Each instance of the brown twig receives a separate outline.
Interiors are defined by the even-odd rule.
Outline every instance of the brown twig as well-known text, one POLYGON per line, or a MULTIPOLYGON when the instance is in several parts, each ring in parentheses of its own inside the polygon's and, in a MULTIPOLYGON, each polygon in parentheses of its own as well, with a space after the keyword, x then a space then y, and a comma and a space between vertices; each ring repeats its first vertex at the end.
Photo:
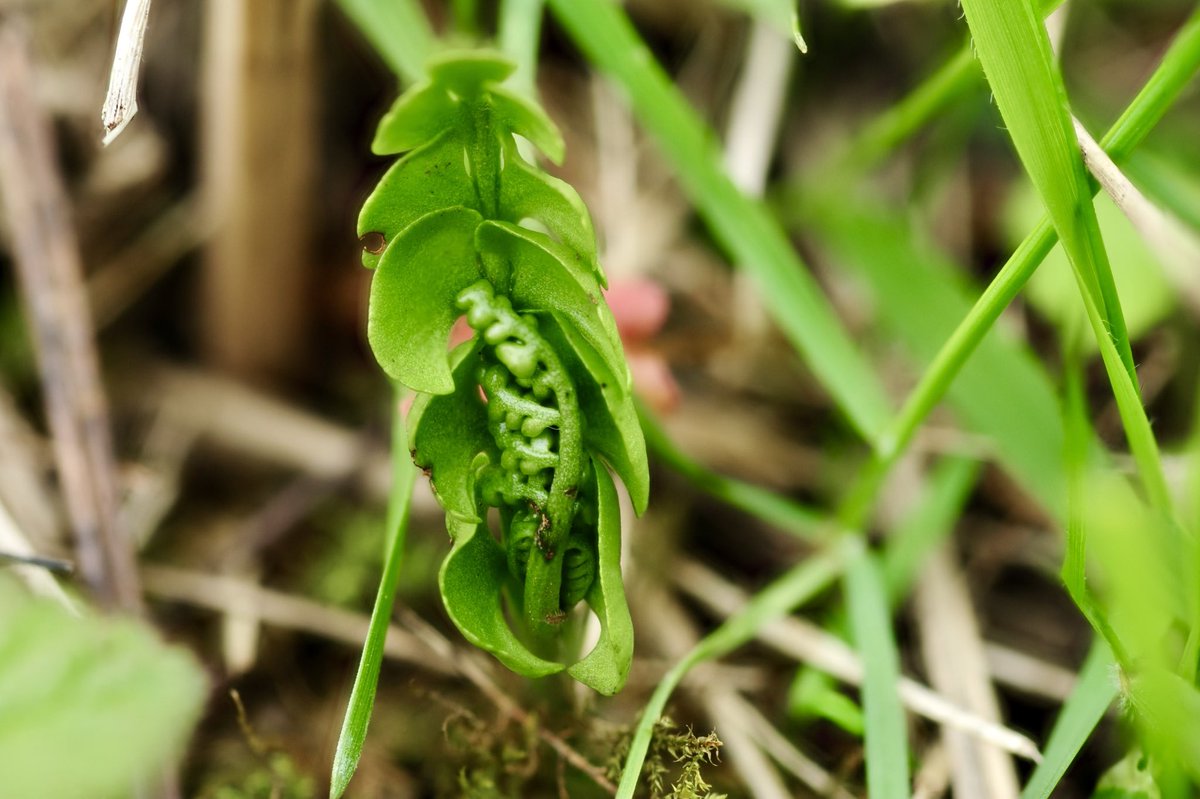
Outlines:
POLYGON ((0 193, 4 198, 16 269, 36 351, 59 474, 72 527, 81 574, 103 603, 133 611, 140 610, 141 600, 133 549, 119 522, 118 485, 106 400, 100 377, 92 324, 83 283, 81 261, 65 189, 56 164, 51 123, 33 97, 34 75, 25 34, 14 22, 0 24, 0 193))

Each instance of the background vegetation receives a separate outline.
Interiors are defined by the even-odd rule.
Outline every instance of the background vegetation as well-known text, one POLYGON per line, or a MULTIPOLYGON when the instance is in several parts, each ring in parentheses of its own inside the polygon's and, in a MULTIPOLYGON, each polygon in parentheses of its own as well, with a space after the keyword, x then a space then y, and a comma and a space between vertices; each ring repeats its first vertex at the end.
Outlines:
POLYGON ((589 203, 643 405, 654 473, 649 512, 625 521, 625 571, 639 647, 628 687, 609 701, 560 679, 520 680, 465 645, 447 620, 434 586, 448 540, 425 480, 416 481, 374 713, 349 796, 632 796, 731 796, 1188 797, 1200 781, 1200 503, 1200 347, 1200 101, 1190 81, 1200 63, 1200 18, 1192 2, 969 0, 811 0, 800 6, 767 0, 412 2, 269 0, 153 4, 141 66, 140 113, 104 148, 97 122, 122 9, 108 0, 0 1, 0 261, 0 463, 0 770, 14 796, 117 796, 140 792, 226 798, 324 795, 389 536, 385 501, 408 481, 388 470, 393 399, 364 342, 367 273, 353 234, 358 207, 389 161, 368 155, 374 123, 437 47, 493 42, 522 66, 515 81, 538 97, 567 139, 562 175, 589 203), (143 619, 100 619, 92 604, 143 619))

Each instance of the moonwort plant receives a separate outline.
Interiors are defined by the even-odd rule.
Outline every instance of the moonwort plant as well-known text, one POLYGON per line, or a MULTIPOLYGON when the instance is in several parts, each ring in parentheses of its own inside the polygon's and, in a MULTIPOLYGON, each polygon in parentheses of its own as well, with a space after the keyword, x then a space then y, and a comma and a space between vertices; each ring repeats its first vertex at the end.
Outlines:
POLYGON ((499 54, 483 51, 441 53, 428 64, 427 78, 407 90, 382 119, 371 148, 379 155, 405 154, 390 168, 362 209, 358 232, 368 243, 363 262, 373 270, 367 335, 378 362, 391 377, 419 393, 409 417, 412 460, 429 475, 453 542, 438 577, 447 613, 465 637, 522 676, 539 677, 562 671, 605 695, 623 687, 632 659, 633 631, 621 580, 619 507, 610 468, 622 479, 639 514, 648 502, 648 470, 644 441, 632 400, 630 375, 611 313, 600 290, 605 286, 589 214, 574 190, 522 158, 514 136, 524 137, 555 163, 565 154, 560 132, 538 106, 501 85, 516 67, 499 54), (561 632, 578 602, 585 601, 601 623, 600 641, 581 659, 570 658, 561 632), (474 334, 471 340, 448 352, 450 330, 463 315, 474 334))

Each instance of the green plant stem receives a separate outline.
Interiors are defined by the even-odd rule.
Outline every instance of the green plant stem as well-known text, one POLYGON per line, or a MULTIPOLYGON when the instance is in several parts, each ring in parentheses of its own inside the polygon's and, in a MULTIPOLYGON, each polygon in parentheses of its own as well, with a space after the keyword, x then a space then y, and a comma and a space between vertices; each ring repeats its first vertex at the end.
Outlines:
POLYGON ((647 446, 661 461, 684 477, 696 487, 728 505, 744 511, 796 537, 811 541, 827 539, 829 532, 829 516, 774 492, 743 481, 717 474, 684 454, 670 439, 657 418, 639 400, 637 409, 647 446))
POLYGON ((330 794, 331 799, 338 799, 344 792, 354 774, 360 758, 370 719, 382 663, 384 647, 399 580, 411 497, 416 471, 410 457, 406 426, 399 407, 404 391, 398 388, 394 396, 394 415, 391 440, 392 481, 386 516, 387 543, 383 571, 359 665, 337 746, 332 770, 330 794))
POLYGON ((763 625, 790 612, 800 605, 812 599, 834 582, 846 562, 861 550, 861 541, 847 536, 823 552, 813 555, 787 572, 760 591, 744 607, 696 644, 661 680, 643 710, 626 759, 616 799, 633 799, 656 723, 663 714, 669 698, 688 673, 698 664, 724 656, 752 639, 763 625))
POLYGON ((620 7, 609 0, 550 0, 549 7, 593 65, 611 77, 624 90, 641 125, 655 138, 683 188, 722 246, 757 282, 767 306, 782 330, 848 419, 866 439, 874 444, 891 414, 890 403, 881 383, 842 325, 818 284, 798 257, 787 236, 763 205, 742 195, 724 171, 716 137, 695 112, 655 60, 620 7))
MULTIPOLYGON (((882 481, 894 463, 909 445, 920 426, 940 401, 954 379, 1002 313, 1010 304, 1057 242, 1057 236, 1050 221, 1044 218, 1007 261, 964 319, 945 343, 880 438, 878 447, 851 492, 843 517, 844 523, 864 518, 882 481)), ((1183 26, 1152 76, 1101 141, 1102 148, 1118 163, 1133 151, 1165 113, 1200 67, 1200 14, 1198 10, 1183 26)), ((1090 187, 1093 195, 1100 189, 1093 180, 1090 187)))
POLYGON ((415 83, 424 76, 425 63, 435 48, 436 40, 419 0, 337 0, 339 7, 355 24, 397 76, 407 83, 415 83))
POLYGON ((498 28, 498 47, 517 64, 517 70, 509 81, 514 88, 529 97, 534 96, 538 52, 545 0, 503 0, 500 6, 498 28))

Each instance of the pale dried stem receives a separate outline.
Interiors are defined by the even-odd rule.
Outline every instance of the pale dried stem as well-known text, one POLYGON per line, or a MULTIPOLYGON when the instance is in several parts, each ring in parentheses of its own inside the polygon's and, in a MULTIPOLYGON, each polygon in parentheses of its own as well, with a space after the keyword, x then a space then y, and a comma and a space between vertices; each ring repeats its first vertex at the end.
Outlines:
MULTIPOLYGON (((970 594, 947 546, 943 545, 928 555, 921 578, 915 584, 915 611, 920 629, 921 649, 933 688, 953 702, 982 719, 995 723, 1000 723, 999 704, 992 685, 970 594)), ((955 795, 977 797, 981 799, 1015 799, 1019 793, 1017 777, 1011 756, 998 748, 952 728, 944 728, 941 734, 949 757, 955 795)))
POLYGON ((127 0, 122 16, 109 83, 101 114, 101 122, 104 129, 103 144, 108 145, 118 136, 137 113, 137 87, 145 35, 152 0, 127 0))
MULTIPOLYGON (((793 40, 765 21, 754 20, 746 43, 742 68, 732 98, 724 150, 725 166, 733 182, 747 195, 760 198, 765 190, 767 175, 776 146, 790 77, 797 50, 793 40)), ((733 277, 734 332, 750 340, 761 337, 769 327, 767 314, 758 288, 748 274, 740 270, 733 277)))
MULTIPOLYGON (((297 470, 321 481, 341 481, 352 477, 372 499, 386 499, 390 486, 390 456, 380 448, 371 446, 361 431, 338 424, 237 381, 209 373, 166 368, 149 370, 142 378, 150 382, 154 390, 144 393, 171 422, 231 451, 297 470)), ((413 492, 413 513, 418 515, 439 512, 426 480, 419 480, 413 492)))
POLYGON ((950 763, 945 746, 941 741, 937 741, 925 751, 914 778, 913 793, 912 799, 938 799, 945 795, 950 785, 951 774, 950 763))
POLYGON ((994 642, 986 642, 983 647, 989 670, 997 682, 1032 696, 1036 696, 1060 703, 1069 697, 1077 681, 1077 675, 1069 669, 1040 659, 1029 654, 994 642))
POLYGON ((25 37, 11 22, 0 29, 0 177, 19 282, 35 346, 59 474, 75 539, 80 573, 103 602, 131 611, 139 611, 141 604, 133 547, 119 520, 117 475, 106 399, 100 379, 98 359, 82 276, 82 266, 68 200, 55 158, 53 127, 32 96, 34 74, 25 37))
POLYGON ((772 759, 820 796, 830 799, 856 799, 835 777, 800 751, 753 705, 743 699, 741 711, 749 723, 749 733, 772 759))
POLYGON ((1200 315, 1200 238, 1175 217, 1157 207, 1136 188, 1078 120, 1073 118, 1075 129, 1082 151, 1085 164, 1117 207, 1121 209, 1161 264, 1168 281, 1174 286, 1193 315, 1200 315))
POLYGON ((128 247, 95 270, 88 281, 88 292, 97 330, 103 330, 139 299, 182 258, 201 244, 206 234, 197 199, 189 195, 168 208, 128 247))
MULTIPOLYGON (((300 597, 269 589, 241 579, 164 566, 145 566, 142 571, 146 591, 160 598, 206 608, 233 617, 252 617, 267 625, 307 633, 358 648, 368 633, 370 619, 366 615, 331 607, 300 597)), ((529 714, 501 689, 490 675, 489 668, 478 661, 474 653, 458 649, 436 630, 410 611, 400 610, 404 627, 390 625, 385 639, 384 656, 443 676, 458 675, 467 679, 504 714, 523 723, 529 714)), ((598 768, 551 731, 539 728, 539 737, 568 762, 588 776, 607 792, 615 794, 615 787, 598 768)))
POLYGON ((6 506, 18 528, 40 554, 62 554, 63 523, 60 503, 56 500, 46 479, 52 464, 52 456, 48 443, 31 427, 18 408, 14 399, 8 391, 0 386, 0 468, 0 503, 6 506))
MULTIPOLYGON (((148 593, 161 599, 181 602, 234 616, 250 615, 271 626, 303 632, 360 648, 369 628, 369 618, 365 615, 327 606, 304 598, 265 588, 243 579, 159 565, 145 565, 141 572, 148 593)), ((426 670, 443 675, 457 672, 455 665, 427 646, 413 634, 394 625, 389 627, 383 654, 391 659, 419 666, 426 670)))
MULTIPOLYGON (((728 686, 712 677, 711 664, 703 664, 691 672, 682 686, 699 700, 724 745, 723 754, 741 777, 750 795, 769 798, 789 796, 782 779, 750 733, 753 722, 744 711, 750 705, 728 686)), ((645 630, 644 635, 655 641, 658 651, 676 661, 696 645, 699 635, 694 624, 677 601, 658 585, 645 585, 642 605, 654 608, 654 612, 646 614, 639 620, 645 630)))

